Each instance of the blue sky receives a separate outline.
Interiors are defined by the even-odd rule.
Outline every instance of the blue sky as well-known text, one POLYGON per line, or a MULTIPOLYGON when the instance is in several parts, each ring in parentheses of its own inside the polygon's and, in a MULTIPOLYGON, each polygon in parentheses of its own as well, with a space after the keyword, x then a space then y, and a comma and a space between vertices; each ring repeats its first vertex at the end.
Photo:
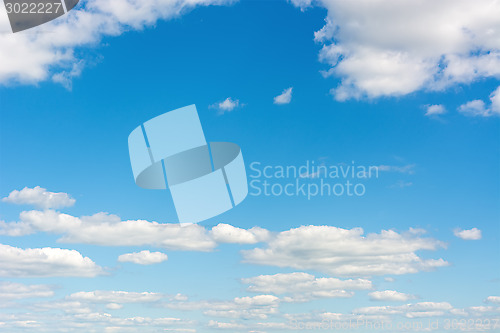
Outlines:
MULTIPOLYGON (((154 5, 122 0, 112 3, 86 0, 64 17, 23 33, 0 33, 0 197, 0 327, 7 332, 124 332, 129 331, 160 332, 267 332, 296 330, 300 325, 354 321, 391 322, 396 333, 399 324, 439 322, 438 332, 446 331, 446 322, 474 319, 484 325, 470 330, 500 331, 499 285, 500 195, 500 59, 498 3, 485 0, 472 4, 459 0, 453 15, 446 10, 451 3, 400 6, 391 0, 380 1, 378 6, 356 0, 351 6, 339 1, 214 1, 156 1, 154 5), (219 216, 181 230, 169 192, 144 190, 134 184, 126 137, 138 125, 162 113, 195 103, 208 141, 231 141, 241 146, 249 180, 255 179, 250 165, 300 167, 308 162, 326 166, 377 166, 379 178, 353 179, 367 190, 363 196, 248 196, 242 204, 219 216)), ((322 178, 298 178, 301 183, 318 184, 322 178)), ((268 179, 283 186, 298 179, 268 179)), ((0 27, 8 27, 5 12, 0 12, 0 27)), ((371 332, 369 327, 362 325, 356 331, 371 332)), ((345 180, 323 178, 331 184, 345 180)))

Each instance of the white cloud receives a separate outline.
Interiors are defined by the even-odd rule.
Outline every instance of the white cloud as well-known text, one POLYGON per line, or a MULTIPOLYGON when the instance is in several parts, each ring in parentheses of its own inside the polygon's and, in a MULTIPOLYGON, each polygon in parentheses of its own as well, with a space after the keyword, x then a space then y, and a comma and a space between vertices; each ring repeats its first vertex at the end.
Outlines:
POLYGON ((302 11, 306 10, 308 8, 312 5, 312 0, 291 0, 292 3, 297 7, 301 8, 302 11))
POLYGON ((220 115, 224 114, 226 112, 230 112, 234 110, 234 109, 238 107, 243 106, 238 99, 233 99, 229 97, 224 100, 224 101, 216 103, 213 104, 209 106, 209 108, 213 108, 218 110, 220 115))
POLYGON ((446 110, 444 106, 439 104, 440 105, 429 105, 427 106, 425 116, 432 116, 441 115, 446 113, 446 110))
POLYGON ((211 317, 219 317, 237 319, 267 319, 269 315, 278 313, 278 307, 280 303, 280 299, 273 295, 258 295, 253 297, 237 297, 230 301, 206 301, 176 302, 166 303, 165 306, 172 309, 187 311, 202 310, 204 315, 211 317))
MULTIPOLYGON (((10 51, 0 53, 0 84, 8 84, 14 82, 33 84, 51 78, 55 81, 63 84, 69 88, 71 77, 80 75, 83 64, 74 50, 96 46, 104 36, 117 36, 129 30, 140 30, 152 26, 159 20, 168 20, 179 16, 195 7, 230 3, 230 0, 180 0, 172 1, 156 0, 152 1, 130 0, 88 0, 60 18, 32 29, 14 34, 10 33, 0 33, 0 49, 10 51), (80 64, 78 69, 73 68, 75 63, 80 64)), ((0 6, 0 28, 4 31, 10 30, 4 6, 0 6)))
POLYGON ((379 301, 407 301, 415 298, 415 296, 398 292, 396 291, 390 290, 387 290, 383 291, 377 291, 370 293, 369 292, 370 300, 379 301))
POLYGON ((305 301, 317 298, 351 297, 354 294, 345 290, 364 290, 373 288, 371 281, 364 279, 356 279, 342 280, 335 278, 316 278, 315 276, 302 272, 296 272, 294 273, 281 273, 273 275, 262 275, 250 278, 243 278, 242 282, 250 285, 247 290, 251 292, 278 294, 288 294, 293 296, 289 301, 305 301))
POLYGON ((500 296, 490 296, 484 301, 487 303, 489 303, 500 304, 500 296))
MULTIPOLYGON (((46 209, 53 208, 60 208, 73 206, 75 202, 75 199, 71 198, 68 194, 63 192, 57 193, 47 191, 45 188, 41 188, 39 185, 34 188, 25 187, 21 191, 15 190, 10 193, 8 197, 3 198, 2 201, 4 202, 21 205, 29 204, 37 207, 46 209)), ((0 36, 1 39, 1 33, 0 36)))
POLYGON ((92 277, 102 274, 104 270, 87 257, 83 257, 78 251, 56 248, 44 248, 22 249, 6 245, 0 244, 0 276, 11 277, 40 277, 63 276, 92 277))
POLYGON ((105 213, 98 213, 92 216, 76 217, 51 210, 44 211, 27 211, 20 214, 21 221, 35 230, 64 235, 58 241, 69 243, 81 243, 108 246, 138 246, 151 245, 169 249, 195 251, 210 251, 216 246, 216 242, 210 237, 204 227, 194 224, 182 227, 178 224, 163 224, 141 220, 135 220, 121 221, 118 216, 105 213))
MULTIPOLYGON (((167 317, 152 318, 150 317, 137 315, 133 317, 119 317, 97 310, 101 305, 89 304, 93 308, 88 308, 86 303, 82 303, 75 301, 61 301, 57 302, 36 303, 31 305, 27 311, 22 311, 16 310, 9 313, 0 313, 0 319, 2 331, 11 332, 37 331, 50 332, 138 332, 151 333, 160 331, 177 332, 196 332, 194 321, 177 318, 167 317), (19 330, 20 327, 25 329, 19 330), (85 311, 78 311, 81 309, 85 311)), ((134 309, 134 313, 139 312, 134 309)))
MULTIPOLYGON (((259 227, 254 227, 248 230, 221 223, 209 230, 200 225, 194 224, 183 226, 171 223, 163 224, 141 220, 133 220, 123 221, 117 216, 102 212, 89 216, 77 217, 52 210, 38 211, 34 210, 20 212, 20 222, 6 223, 0 220, 0 235, 20 236, 38 231, 63 235, 58 241, 68 243, 81 243, 108 246, 156 246, 168 249, 194 251, 212 251, 220 243, 252 244, 265 241, 271 237, 271 233, 267 230, 259 227)), ((144 262, 151 260, 158 260, 161 256, 156 253, 147 253, 143 251, 139 254, 130 254, 122 256, 122 260, 141 257, 144 262)))
POLYGON ((169 258, 166 254, 159 252, 151 252, 147 250, 136 253, 129 253, 121 255, 117 258, 119 262, 129 262, 142 265, 146 265, 157 264, 165 261, 169 258))
POLYGON ((23 222, 13 222, 7 223, 4 221, 0 221, 0 235, 15 236, 22 236, 31 234, 34 232, 30 225, 27 224, 23 222))
POLYGON ((459 112, 460 112, 468 116, 473 116, 473 117, 477 116, 488 117, 495 115, 500 115, 500 85, 495 91, 490 94, 490 100, 491 104, 488 108, 483 100, 474 100, 466 103, 462 105, 458 108, 459 112))
POLYGON ((459 107, 459 112, 463 113, 470 116, 482 116, 486 117, 490 115, 490 110, 487 109, 484 102, 481 100, 474 100, 464 104, 459 107))
POLYGON ((254 244, 260 242, 265 241, 270 238, 270 233, 268 230, 258 227, 254 227, 248 230, 235 227, 224 223, 221 223, 214 227, 213 227, 210 233, 214 240, 220 243, 227 243, 250 244, 254 244))
POLYGON ((390 172, 394 172, 406 174, 414 174, 415 170, 416 164, 408 164, 406 165, 401 166, 385 165, 381 165, 377 166, 378 170, 381 171, 390 172))
POLYGON ((411 182, 407 182, 400 180, 398 182, 388 187, 393 188, 401 189, 412 186, 414 184, 411 182))
POLYGON ((28 285, 6 281, 2 281, 0 284, 0 300, 15 300, 29 298, 41 298, 52 297, 54 294, 53 288, 49 286, 45 285, 28 285))
POLYGON ((114 303, 110 303, 106 305, 106 308, 112 310, 118 310, 123 308, 123 305, 121 304, 114 303))
POLYGON ((495 91, 490 94, 491 108, 492 113, 499 114, 500 114, 500 85, 495 91))
POLYGON ((79 292, 71 294, 68 298, 70 300, 89 303, 112 303, 116 304, 131 303, 147 303, 156 302, 163 298, 163 294, 148 292, 138 292, 116 291, 94 291, 90 292, 79 292))
POLYGON ((344 276, 364 276, 390 274, 406 274, 429 270, 448 265, 443 259, 423 259, 416 255, 415 251, 426 250, 435 250, 446 245, 441 242, 430 238, 423 238, 410 232, 400 234, 391 230, 382 230, 380 234, 369 234, 364 236, 363 228, 345 229, 329 226, 317 226, 309 225, 282 232, 268 242, 267 247, 242 251, 245 261, 251 263, 307 270, 311 269, 333 275, 344 276))
POLYGON ((289 104, 291 101, 292 97, 292 93, 293 87, 291 87, 284 90, 283 90, 282 94, 278 95, 279 96, 274 97, 274 104, 289 104))
MULTIPOLYGON (((480 0, 473 2, 466 0, 449 0, 439 1, 427 0, 411 3, 392 0, 371 1, 367 0, 344 1, 340 0, 320 0, 313 2, 328 9, 326 24, 320 31, 315 33, 315 40, 323 45, 319 59, 331 66, 325 75, 333 75, 341 79, 341 84, 331 91, 338 101, 354 98, 404 95, 420 90, 438 91, 457 84, 467 84, 484 77, 500 77, 500 22, 497 14, 500 10, 500 3, 487 0, 480 0)), ((293 3, 303 9, 310 5, 311 1, 295 1, 293 3)))
POLYGON ((222 322, 211 320, 210 320, 208 324, 208 326, 212 328, 223 329, 233 330, 236 329, 242 329, 246 327, 242 324, 236 323, 231 322, 231 323, 226 322, 222 322))
POLYGON ((480 240, 482 237, 482 233, 480 229, 474 228, 467 230, 463 230, 459 228, 458 228, 454 230, 454 235, 464 240, 480 240))
POLYGON ((368 307, 360 308, 353 310, 353 314, 372 315, 400 315, 404 316, 408 318, 419 318, 441 316, 454 308, 449 303, 445 302, 420 302, 420 303, 401 305, 403 306, 388 306, 368 307))

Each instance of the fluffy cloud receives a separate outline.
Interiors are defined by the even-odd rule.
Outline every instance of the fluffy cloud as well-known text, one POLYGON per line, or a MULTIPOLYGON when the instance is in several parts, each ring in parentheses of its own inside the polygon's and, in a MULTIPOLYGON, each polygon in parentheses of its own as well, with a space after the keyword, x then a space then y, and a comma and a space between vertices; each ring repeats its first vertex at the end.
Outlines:
POLYGON ((230 243, 249 244, 253 244, 264 241, 268 240, 270 237, 270 233, 268 230, 258 227, 254 227, 248 230, 239 228, 226 224, 221 223, 214 227, 213 227, 210 233, 214 240, 221 243, 230 243))
POLYGON ((29 298, 39 298, 52 297, 54 294, 53 288, 49 286, 45 285, 28 285, 6 281, 2 281, 4 282, 0 282, 0 300, 15 300, 29 298))
POLYGON ((27 211, 20 214, 21 221, 35 230, 59 234, 63 234, 59 241, 69 243, 81 243, 108 246, 137 246, 152 245, 169 249, 200 251, 210 251, 217 245, 203 227, 195 224, 182 227, 178 224, 163 224, 141 220, 135 220, 123 221, 117 216, 104 213, 99 213, 92 216, 76 217, 51 210, 44 211, 27 211))
MULTIPOLYGON (((0 49, 10 51, 0 53, 0 84, 7 84, 13 82, 33 84, 50 78, 69 87, 71 78, 80 74, 83 64, 76 54, 75 49, 94 46, 105 36, 117 36, 128 30, 140 30, 153 25, 159 20, 165 20, 177 17, 197 6, 206 6, 214 4, 223 4, 232 2, 223 0, 175 0, 171 1, 159 0, 146 1, 136 0, 86 0, 66 15, 48 23, 24 32, 0 34, 0 49)), ((10 32, 10 28, 4 6, 0 6, 0 30, 10 32)))
POLYGON ((11 192, 8 196, 2 199, 3 203, 4 202, 21 205, 27 204, 46 209, 53 208, 60 208, 73 206, 75 202, 75 199, 71 198, 68 194, 63 192, 57 193, 47 191, 45 188, 41 188, 39 185, 34 188, 25 187, 21 191, 15 190, 11 192))
POLYGON ((151 252, 146 250, 136 253, 129 253, 121 255, 117 258, 119 262, 129 262, 142 265, 146 265, 157 264, 165 261, 169 258, 166 254, 159 252, 151 252))
POLYGON ((369 294, 371 300, 378 301, 407 301, 415 298, 415 296, 406 294, 391 290, 386 290, 384 291, 377 291, 370 293, 369 294))
POLYGON ((490 94, 490 99, 491 105, 487 107, 483 100, 474 100, 466 103, 462 105, 458 108, 459 112, 460 112, 468 116, 473 116, 473 117, 477 116, 488 117, 495 115, 500 116, 500 85, 495 91, 490 94))
POLYGON ((251 292, 278 294, 285 294, 292 295, 291 301, 305 301, 316 298, 352 297, 354 293, 345 290, 362 290, 371 289, 372 285, 371 281, 364 279, 356 279, 342 280, 335 278, 316 278, 315 276, 302 272, 297 272, 293 273, 281 273, 273 275, 262 275, 255 277, 242 279, 242 282, 250 285, 247 290, 251 292))
POLYGON ((92 277, 102 274, 104 270, 87 257, 83 257, 78 251, 56 248, 45 248, 23 249, 18 248, 7 245, 0 244, 0 276, 9 277, 40 277, 63 276, 92 277))
MULTIPOLYGON (((324 44, 319 56, 320 60, 330 65, 330 69, 325 72, 325 76, 333 75, 341 79, 341 83, 331 91, 338 101, 361 97, 400 96, 424 89, 437 91, 456 84, 469 83, 484 77, 500 77, 500 22, 497 14, 500 10, 500 3, 488 0, 480 0, 473 3, 467 0, 451 0, 437 1, 427 0, 411 3, 394 0, 371 1, 367 0, 346 1, 340 0, 320 0, 313 2, 328 9, 325 27, 315 33, 315 41, 324 44)), ((303 10, 311 5, 311 1, 293 0, 294 4, 303 10)))
POLYGON ((458 228, 454 230, 454 234, 455 236, 464 240, 480 240, 482 237, 482 233, 480 229, 474 228, 467 230, 463 230, 459 228, 458 228))
POLYGON ((233 99, 229 97, 224 100, 224 101, 213 104, 208 107, 213 108, 219 110, 219 114, 223 114, 226 112, 230 112, 234 110, 236 108, 242 105, 238 99, 233 99))
POLYGON ((345 229, 328 226, 317 226, 309 225, 281 232, 268 243, 267 247, 242 251, 245 261, 251 263, 301 269, 311 269, 333 275, 344 276, 364 276, 390 274, 405 274, 428 270, 448 265, 443 259, 422 259, 414 253, 420 250, 435 250, 441 247, 445 247, 443 243, 430 238, 423 238, 412 232, 400 234, 391 230, 382 230, 380 234, 369 234, 364 236, 363 228, 345 229))
POLYGON ((444 106, 442 105, 429 105, 426 107, 426 111, 425 116, 434 116, 444 114, 446 113, 446 110, 444 106))
POLYGON ((292 87, 285 89, 281 94, 275 97, 274 98, 274 104, 289 104, 291 101, 292 97, 292 93, 293 87, 292 87))
MULTIPOLYGON (((63 235, 58 241, 66 243, 81 243, 108 246, 138 246, 151 245, 174 250, 199 251, 212 251, 220 243, 228 243, 251 244, 268 240, 272 236, 269 231, 258 227, 254 227, 248 230, 234 227, 227 224, 220 224, 207 231, 203 226, 195 224, 184 226, 171 223, 164 224, 142 220, 134 220, 122 221, 118 216, 102 212, 89 216, 78 217, 52 210, 38 211, 38 210, 20 212, 20 221, 8 223, 0 221, 0 235, 21 236, 39 231, 63 235)), ((156 261, 164 257, 156 253, 143 252, 139 253, 122 255, 121 260, 134 258, 143 262, 156 261)))

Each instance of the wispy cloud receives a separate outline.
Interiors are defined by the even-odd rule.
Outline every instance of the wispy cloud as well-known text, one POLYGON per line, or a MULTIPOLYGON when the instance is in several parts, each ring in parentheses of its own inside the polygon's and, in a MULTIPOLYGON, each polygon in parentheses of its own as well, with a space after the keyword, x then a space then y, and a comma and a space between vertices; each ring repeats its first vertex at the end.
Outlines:
POLYGON ((278 95, 279 96, 274 97, 274 104, 289 104, 291 101, 292 97, 292 93, 293 87, 291 87, 284 90, 283 90, 282 94, 278 95))
POLYGON ((392 172, 394 172, 406 174, 414 174, 415 170, 416 164, 409 164, 401 166, 389 165, 380 165, 377 167, 379 171, 392 172))
POLYGON ((52 297, 54 294, 54 288, 50 286, 46 285, 26 285, 24 284, 6 281, 2 281, 0 284, 0 300, 16 300, 30 298, 41 298, 52 297))
POLYGON ((412 186, 414 184, 411 182, 404 182, 406 181, 399 180, 398 182, 390 186, 390 188, 394 188, 401 189, 412 186))

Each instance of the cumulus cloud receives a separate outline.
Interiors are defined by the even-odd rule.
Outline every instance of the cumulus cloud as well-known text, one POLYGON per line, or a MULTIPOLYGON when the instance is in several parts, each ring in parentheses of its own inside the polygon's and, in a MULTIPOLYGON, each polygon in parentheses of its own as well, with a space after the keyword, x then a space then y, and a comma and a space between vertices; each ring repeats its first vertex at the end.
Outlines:
POLYGON ((2 199, 3 203, 4 202, 21 205, 33 205, 37 207, 46 209, 53 208, 60 208, 73 206, 76 200, 72 198, 66 193, 61 192, 57 193, 47 191, 45 188, 41 188, 39 185, 34 188, 25 187, 21 191, 15 190, 11 192, 8 196, 2 199))
POLYGON ((458 228, 454 230, 454 234, 455 236, 464 240, 480 240, 482 237, 482 233, 480 229, 474 228, 467 230, 463 230, 459 228, 458 228))
POLYGON ((342 280, 335 278, 316 278, 315 276, 302 272, 297 272, 293 273, 281 273, 273 275, 262 275, 254 277, 242 279, 242 282, 250 285, 246 290, 258 293, 285 294, 292 295, 291 301, 305 301, 316 298, 325 298, 348 297, 354 296, 352 292, 346 290, 364 290, 373 288, 371 281, 364 279, 356 279, 342 280))
POLYGON ((6 245, 0 244, 0 276, 9 277, 40 277, 63 276, 94 277, 104 273, 102 268, 94 263, 90 258, 82 256, 78 251, 56 248, 43 248, 23 249, 6 245))
POLYGON ((363 276, 393 274, 406 274, 429 270, 449 265, 444 259, 423 259, 415 254, 416 251, 425 250, 435 250, 446 245, 441 242, 430 238, 423 238, 410 232, 400 234, 391 230, 382 230, 380 234, 373 233, 365 236, 362 228, 345 229, 329 226, 318 226, 308 225, 282 232, 268 242, 266 247, 242 251, 245 262, 306 270, 310 269, 333 275, 344 276, 363 276))
POLYGON ((274 98, 274 104, 289 104, 291 101, 292 97, 292 93, 293 87, 292 87, 285 89, 281 94, 275 97, 274 98))
MULTIPOLYGON (((0 53, 0 84, 8 84, 13 82, 32 84, 52 78, 55 82, 59 82, 69 88, 71 77, 80 75, 83 65, 82 60, 75 50, 94 46, 107 36, 117 36, 129 30, 140 30, 152 26, 159 20, 167 20, 177 17, 198 6, 218 5, 233 2, 229 0, 180 0, 168 1, 156 0, 152 1, 130 0, 86 0, 67 14, 55 20, 32 29, 14 34, 10 33, 0 33, 0 49, 10 51, 0 53)), ((0 9, 0 29, 5 32, 10 30, 8 19, 3 5, 0 9)))
POLYGON ((195 251, 210 251, 216 246, 216 242, 210 237, 204 227, 194 224, 182 227, 178 224, 163 224, 141 220, 134 220, 122 221, 118 216, 105 213, 98 213, 92 216, 76 217, 51 210, 44 211, 27 211, 20 214, 21 222, 29 224, 34 230, 64 235, 58 241, 68 243, 81 243, 108 246, 138 246, 151 245, 169 249, 195 251))
POLYGON ((129 262, 142 265, 146 265, 157 264, 165 261, 169 258, 166 254, 159 252, 151 252, 147 250, 136 253, 129 253, 121 255, 117 258, 119 262, 129 262))
MULTIPOLYGON (((334 76, 340 78, 341 83, 331 91, 337 100, 342 101, 353 98, 389 96, 401 96, 420 90, 438 91, 457 84, 467 84, 481 78, 490 77, 500 77, 500 22, 497 17, 500 10, 500 3, 482 0, 473 3, 467 0, 454 0, 436 1, 428 0, 410 3, 393 0, 374 1, 360 0, 351 1, 335 0, 320 0, 312 2, 328 10, 325 27, 315 33, 315 40, 323 45, 319 58, 331 67, 325 72, 325 76, 334 76)), ((311 1, 291 1, 302 9, 311 5, 311 1)))
POLYGON ((221 114, 225 114, 224 113, 233 111, 234 109, 238 107, 243 106, 238 99, 233 99, 229 97, 224 100, 224 101, 213 104, 209 106, 209 108, 213 108, 218 110, 220 115, 221 114))
POLYGON ((500 85, 495 91, 490 94, 490 103, 488 107, 483 100, 474 100, 466 103, 462 105, 457 110, 465 115, 476 117, 476 116, 489 117, 494 115, 499 116, 500 114, 500 85))
MULTIPOLYGON (((21 236, 39 231, 63 235, 58 241, 65 243, 81 243, 106 246, 155 246, 167 249, 193 251, 211 251, 220 243, 252 244, 265 241, 271 237, 271 233, 267 230, 257 227, 246 230, 222 223, 208 230, 202 226, 195 224, 184 226, 172 223, 160 223, 141 220, 132 220, 122 221, 118 216, 102 212, 89 216, 78 217, 52 210, 41 211, 33 210, 20 212, 20 221, 8 223, 0 221, 0 235, 21 236)), ((166 257, 157 253, 147 253, 150 251, 144 251, 140 253, 122 255, 121 260, 135 260, 143 262, 153 262, 166 257)))
POLYGON ((440 105, 429 105, 426 107, 426 111, 425 116, 432 116, 441 115, 446 113, 446 110, 444 106, 439 104, 440 105))
POLYGON ((415 298, 415 296, 398 292, 396 291, 390 290, 386 290, 384 291, 377 291, 369 293, 370 300, 379 301, 407 301, 415 298))
POLYGON ((268 240, 270 237, 270 233, 268 230, 258 227, 254 227, 248 230, 235 227, 224 223, 221 223, 214 227, 213 227, 210 233, 214 240, 221 243, 230 243, 249 244, 253 244, 264 241, 268 240))

